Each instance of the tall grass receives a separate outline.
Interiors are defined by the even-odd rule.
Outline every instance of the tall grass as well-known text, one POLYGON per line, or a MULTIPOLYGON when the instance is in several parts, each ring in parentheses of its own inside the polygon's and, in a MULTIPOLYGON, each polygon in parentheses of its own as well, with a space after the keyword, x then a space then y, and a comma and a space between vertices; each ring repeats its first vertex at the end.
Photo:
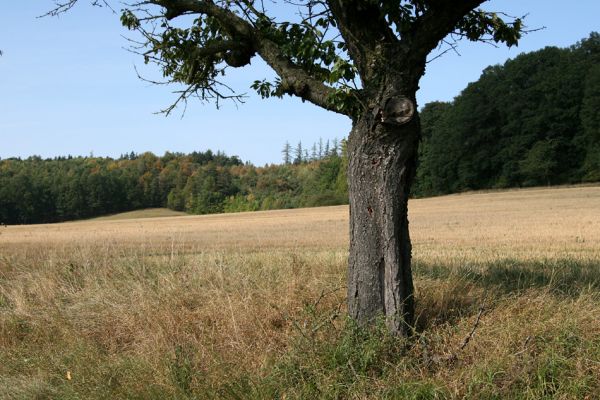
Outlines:
MULTIPOLYGON (((598 226, 586 223, 597 218, 598 203, 568 225, 548 233, 545 225, 532 225, 507 241, 500 228, 519 222, 508 217, 509 200, 496 203, 506 211, 487 210, 474 197, 471 207, 483 207, 473 218, 456 219, 462 211, 453 205, 457 195, 417 204, 414 220, 417 321, 412 339, 391 338, 380 323, 370 330, 354 325, 345 314, 345 275, 347 261, 344 232, 330 233, 345 223, 337 217, 339 208, 284 213, 198 218, 90 222, 36 227, 4 227, 0 239, 0 399, 311 399, 315 398, 346 399, 595 399, 600 391, 600 263, 598 226), (481 217, 497 224, 477 231, 457 229, 454 220, 461 225, 476 224, 481 217), (223 245, 219 224, 236 243, 223 245), (440 241, 431 240, 436 225, 439 231, 440 241), (431 227, 427 210, 437 215, 431 227), (573 231, 586 241, 574 241, 573 231)), ((575 195, 571 208, 584 208, 575 195)), ((569 204, 563 191, 558 201, 569 204)), ((547 214, 547 224, 556 222, 547 214)))
POLYGON ((380 326, 368 331, 347 320, 344 311, 345 252, 274 252, 249 254, 212 252, 191 255, 113 256, 114 252, 87 248, 68 255, 50 252, 29 259, 27 263, 3 259, 0 286, 0 398, 417 398, 584 398, 600 392, 600 297, 598 293, 600 263, 561 262, 553 266, 561 272, 532 273, 541 267, 501 261, 465 271, 451 266, 416 265, 418 320, 416 335, 409 341, 391 337, 380 326), (473 327, 480 306, 485 309, 478 327, 464 350, 460 347, 473 327))

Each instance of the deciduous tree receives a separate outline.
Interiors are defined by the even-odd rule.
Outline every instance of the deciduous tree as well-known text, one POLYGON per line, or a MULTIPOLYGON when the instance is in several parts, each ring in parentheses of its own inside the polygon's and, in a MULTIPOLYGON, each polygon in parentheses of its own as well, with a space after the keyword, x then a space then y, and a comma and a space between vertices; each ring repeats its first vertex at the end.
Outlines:
MULTIPOLYGON (((407 209, 408 195, 415 171, 420 129, 415 94, 430 54, 442 44, 460 38, 516 44, 522 31, 521 19, 478 9, 484 0, 305 0, 266 2, 250 0, 147 0, 132 5, 123 11, 121 19, 126 27, 141 34, 140 52, 146 62, 156 62, 170 81, 184 85, 179 98, 166 112, 170 112, 177 103, 195 96, 202 100, 240 99, 238 94, 231 92, 223 79, 228 69, 244 67, 255 57, 261 57, 275 72, 277 79, 255 81, 252 85, 263 97, 292 95, 330 111, 349 116, 353 123, 347 146, 349 160, 350 226, 350 247, 348 277, 348 307, 350 315, 360 323, 367 324, 384 314, 388 328, 397 334, 409 334, 413 325, 414 305, 407 209), (275 16, 284 14, 278 7, 287 7, 299 13, 285 20, 275 16)), ((70 0, 57 6, 55 13, 67 10, 78 1, 70 0)))

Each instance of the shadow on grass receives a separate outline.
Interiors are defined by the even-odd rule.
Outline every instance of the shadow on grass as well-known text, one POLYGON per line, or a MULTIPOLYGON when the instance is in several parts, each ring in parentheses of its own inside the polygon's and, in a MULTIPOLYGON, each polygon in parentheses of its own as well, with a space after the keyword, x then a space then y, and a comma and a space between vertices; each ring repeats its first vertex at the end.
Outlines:
POLYGON ((600 291, 600 260, 592 261, 580 261, 569 259, 531 261, 527 262, 510 259, 505 259, 479 264, 449 265, 424 263, 416 260, 414 264, 414 272, 416 277, 435 280, 428 283, 424 281, 417 285, 419 292, 416 299, 417 305, 416 331, 423 332, 432 327, 448 323, 453 324, 460 319, 476 315, 481 307, 506 295, 519 294, 531 289, 544 289, 557 296, 576 297, 583 292, 600 291))
POLYGON ((430 278, 443 280, 455 278, 474 284, 485 289, 492 289, 506 294, 519 293, 532 288, 547 288, 555 294, 574 297, 586 290, 600 290, 600 260, 586 261, 581 261, 570 259, 523 261, 511 259, 505 259, 482 264, 449 265, 429 264, 416 261, 414 268, 415 275, 430 278))
MULTIPOLYGON (((471 324, 484 302, 486 308, 494 306, 494 300, 536 288, 549 291, 557 296, 574 297, 586 291, 600 289, 600 262, 579 262, 571 260, 524 262, 507 259, 484 264, 456 265, 427 264, 415 262, 415 276, 422 279, 417 284, 417 335, 410 339, 399 338, 389 334, 382 317, 373 327, 363 327, 348 319, 337 325, 322 325, 322 317, 332 310, 325 308, 312 311, 302 319, 306 325, 306 331, 317 334, 296 333, 292 335, 284 353, 276 357, 260 374, 237 372, 234 365, 228 382, 212 383, 207 381, 207 386, 196 389, 194 393, 202 393, 203 398, 226 399, 263 399, 270 398, 303 399, 447 399, 459 397, 453 394, 457 387, 437 376, 435 371, 450 368, 456 369, 458 374, 471 374, 472 379, 458 388, 466 398, 479 399, 504 398, 527 399, 550 398, 585 398, 594 392, 593 381, 587 376, 573 385, 574 378, 571 373, 580 361, 562 352, 556 341, 548 341, 548 351, 537 353, 527 369, 519 370, 519 377, 509 384, 498 380, 499 372, 516 369, 521 361, 513 358, 498 358, 497 364, 482 362, 473 370, 450 361, 435 361, 430 356, 451 354, 456 351, 455 344, 446 340, 452 331, 448 329, 435 330, 437 326, 456 323, 467 317, 471 324)), ((574 340, 572 331, 564 331, 570 341, 574 340)), ((577 351, 590 351, 580 345, 577 351)))
MULTIPOLYGON (((470 324, 484 301, 536 288, 548 288, 559 296, 575 296, 586 291, 600 289, 600 262, 576 262, 572 260, 543 261, 526 263, 508 259, 487 264, 457 265, 431 265, 415 262, 415 276, 423 278, 418 284, 417 304, 420 314, 417 341, 389 335, 383 317, 372 327, 361 327, 349 318, 334 324, 322 324, 333 310, 325 306, 308 310, 297 318, 303 322, 291 334, 284 351, 268 361, 260 371, 242 371, 234 364, 221 363, 216 368, 222 372, 214 379, 195 363, 193 349, 177 347, 170 367, 172 383, 181 399, 345 399, 349 398, 372 399, 447 399, 461 397, 453 394, 458 388, 464 398, 477 399, 505 398, 526 399, 551 398, 584 398, 594 392, 594 381, 586 376, 574 385, 571 372, 581 360, 572 357, 551 341, 546 352, 537 353, 526 369, 519 370, 521 359, 496 357, 499 364, 482 362, 475 370, 442 358, 437 361, 429 355, 442 356, 456 351, 456 345, 447 340, 452 329, 429 330, 439 325, 452 324, 468 316, 470 324), (455 372, 435 374, 445 368, 455 368, 458 374, 469 374, 472 378, 457 387, 443 378, 455 372), (520 376, 509 384, 495 378, 509 370, 517 370, 520 376)), ((564 331, 569 341, 574 341, 572 332, 564 331)), ((580 345, 577 351, 590 351, 580 345)))

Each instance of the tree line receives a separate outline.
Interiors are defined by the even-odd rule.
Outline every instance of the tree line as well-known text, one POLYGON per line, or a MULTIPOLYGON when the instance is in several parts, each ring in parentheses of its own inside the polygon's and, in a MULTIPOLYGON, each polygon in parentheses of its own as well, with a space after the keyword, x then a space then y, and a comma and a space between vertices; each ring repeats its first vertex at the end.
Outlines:
POLYGON ((592 33, 589 37, 568 48, 547 47, 538 51, 520 55, 504 64, 487 67, 477 82, 472 83, 452 102, 435 102, 427 104, 421 112, 423 131, 420 159, 414 193, 421 196, 433 195, 478 189, 549 185, 600 181, 600 34, 592 33))
MULTIPOLYGON (((487 67, 477 82, 471 83, 453 102, 429 102, 420 112, 423 136, 420 151, 420 162, 412 195, 420 197, 480 189, 517 187, 600 181, 600 34, 593 34, 566 50, 552 47, 519 56, 501 65, 487 67)), ((220 152, 166 153, 161 157, 149 153, 123 155, 117 159, 94 157, 63 157, 45 159, 35 156, 23 160, 16 158, 0 160, 0 223, 13 224, 53 222, 84 218, 148 207, 163 207, 197 214, 261 210, 343 204, 348 203, 347 170, 348 159, 345 140, 320 141, 310 146, 284 144, 282 151, 282 164, 257 167, 220 152)))
POLYGON ((330 142, 329 138, 324 142, 322 138, 319 138, 319 141, 314 143, 310 148, 304 147, 301 141, 293 148, 287 140, 285 143, 282 150, 282 160, 284 164, 298 164, 317 161, 332 156, 338 156, 341 149, 339 140, 335 138, 330 142))
POLYGON ((209 151, 187 154, 166 152, 161 158, 149 152, 141 154, 130 153, 117 159, 96 157, 60 157, 46 160, 36 156, 25 159, 12 158, 0 160, 0 224, 14 224, 45 223, 85 218, 143 208, 162 207, 198 214, 276 209, 338 204, 348 202, 343 152, 332 152, 326 157, 310 162, 259 167, 244 163, 237 157, 209 151))

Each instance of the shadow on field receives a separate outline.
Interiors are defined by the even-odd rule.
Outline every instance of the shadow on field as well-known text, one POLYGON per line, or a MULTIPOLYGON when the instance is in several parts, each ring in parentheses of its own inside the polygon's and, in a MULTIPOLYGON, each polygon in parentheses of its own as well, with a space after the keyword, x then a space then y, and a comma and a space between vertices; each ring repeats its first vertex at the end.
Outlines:
POLYGON ((415 262, 415 275, 434 279, 447 280, 457 279, 463 281, 470 282, 485 289, 492 289, 506 294, 513 293, 518 293, 531 288, 547 288, 555 294, 575 297, 585 290, 600 290, 600 260, 579 261, 570 259, 546 260, 524 262, 520 260, 505 259, 483 264, 449 265, 430 264, 415 262))
POLYGON ((417 331, 422 332, 433 326, 448 323, 452 324, 464 317, 476 315, 481 307, 505 295, 519 294, 531 289, 544 289, 557 296, 576 297, 587 291, 600 291, 600 260, 579 261, 570 259, 527 261, 504 259, 487 263, 456 265, 445 265, 437 263, 425 263, 415 260, 414 267, 415 276, 423 280, 417 284, 417 318, 416 325, 417 331))

